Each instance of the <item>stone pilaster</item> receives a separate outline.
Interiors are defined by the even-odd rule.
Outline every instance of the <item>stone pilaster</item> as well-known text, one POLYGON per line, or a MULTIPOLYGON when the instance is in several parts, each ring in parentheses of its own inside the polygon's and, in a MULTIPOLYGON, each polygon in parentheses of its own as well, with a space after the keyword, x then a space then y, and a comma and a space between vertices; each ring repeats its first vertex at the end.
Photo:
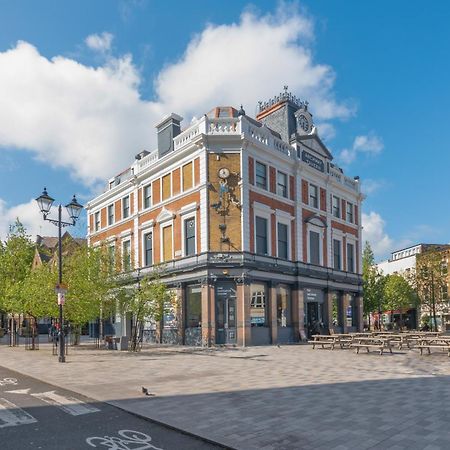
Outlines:
POLYGON ((326 329, 329 329, 333 327, 333 306, 334 292, 328 289, 325 293, 324 310, 323 322, 326 329))
POLYGON ((271 281, 268 285, 269 300, 268 305, 266 303, 266 308, 269 308, 268 314, 269 322, 271 337, 271 343, 275 345, 278 341, 278 335, 277 312, 277 283, 271 281))
POLYGON ((350 304, 350 295, 352 295, 348 293, 344 293, 342 297, 342 303, 341 301, 342 308, 343 328, 343 332, 347 334, 348 330, 346 313, 347 315, 347 309, 350 304))
POLYGON ((249 280, 243 277, 236 280, 236 290, 237 296, 236 300, 237 304, 236 306, 237 310, 237 344, 241 346, 246 346, 251 345, 251 333, 250 310, 250 287, 249 280))

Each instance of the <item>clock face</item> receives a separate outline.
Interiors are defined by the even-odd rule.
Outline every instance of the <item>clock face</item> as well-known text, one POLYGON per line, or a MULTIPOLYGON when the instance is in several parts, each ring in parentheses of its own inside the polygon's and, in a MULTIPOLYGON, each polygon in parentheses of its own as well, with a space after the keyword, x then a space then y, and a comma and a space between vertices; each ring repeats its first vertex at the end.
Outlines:
POLYGON ((303 131, 308 132, 310 127, 309 122, 306 116, 302 114, 298 118, 298 124, 303 131))
POLYGON ((230 173, 229 169, 227 168, 220 168, 218 172, 218 176, 222 179, 227 179, 229 177, 230 173))

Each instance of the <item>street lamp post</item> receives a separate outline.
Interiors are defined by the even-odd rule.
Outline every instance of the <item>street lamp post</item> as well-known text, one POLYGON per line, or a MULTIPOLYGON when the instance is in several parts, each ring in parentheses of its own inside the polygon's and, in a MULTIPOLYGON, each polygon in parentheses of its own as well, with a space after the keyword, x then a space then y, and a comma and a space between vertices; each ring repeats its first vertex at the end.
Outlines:
POLYGON ((58 286, 59 324, 58 341, 59 339, 59 362, 64 363, 65 361, 65 348, 63 324, 63 305, 64 303, 62 295, 62 233, 61 231, 63 227, 70 226, 74 226, 79 217, 80 214, 83 207, 76 199, 75 194, 70 203, 65 206, 69 216, 71 218, 71 222, 66 222, 62 220, 62 205, 58 205, 58 219, 53 219, 48 217, 54 200, 47 192, 45 187, 43 192, 36 200, 43 215, 43 219, 50 222, 58 227, 58 286))

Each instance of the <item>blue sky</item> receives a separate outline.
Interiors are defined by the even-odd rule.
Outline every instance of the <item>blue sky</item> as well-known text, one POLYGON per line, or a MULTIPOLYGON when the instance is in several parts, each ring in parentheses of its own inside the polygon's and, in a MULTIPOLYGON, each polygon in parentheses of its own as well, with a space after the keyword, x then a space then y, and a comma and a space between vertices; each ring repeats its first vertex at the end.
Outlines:
MULTIPOLYGON (((365 233, 380 258, 397 248, 417 242, 449 242, 450 213, 446 208, 448 195, 447 170, 450 161, 447 106, 450 102, 449 74, 450 34, 447 22, 450 11, 449 2, 434 2, 432 8, 419 1, 404 0, 375 2, 316 0, 297 3, 221 1, 115 1, 39 2, 18 0, 14 2, 0 2, 0 226, 0 238, 5 236, 8 224, 18 214, 33 234, 57 231, 42 223, 31 202, 45 184, 57 201, 68 202, 75 191, 84 203, 102 188, 102 182, 128 165, 139 150, 154 148, 154 125, 160 116, 173 111, 185 116, 185 124, 218 104, 244 105, 248 114, 254 115, 256 100, 270 98, 287 84, 297 96, 309 100, 320 133, 347 174, 361 176, 368 196, 363 207, 365 233)), ((84 234, 84 222, 77 226, 77 234, 84 234)))

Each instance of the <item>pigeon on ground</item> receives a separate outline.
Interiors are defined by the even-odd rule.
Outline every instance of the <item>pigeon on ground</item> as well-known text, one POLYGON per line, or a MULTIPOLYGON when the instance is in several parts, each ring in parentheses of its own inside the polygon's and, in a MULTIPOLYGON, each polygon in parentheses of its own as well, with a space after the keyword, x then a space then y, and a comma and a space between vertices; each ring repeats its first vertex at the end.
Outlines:
POLYGON ((153 396, 156 394, 149 393, 148 389, 144 387, 142 387, 142 393, 147 396, 153 396))

